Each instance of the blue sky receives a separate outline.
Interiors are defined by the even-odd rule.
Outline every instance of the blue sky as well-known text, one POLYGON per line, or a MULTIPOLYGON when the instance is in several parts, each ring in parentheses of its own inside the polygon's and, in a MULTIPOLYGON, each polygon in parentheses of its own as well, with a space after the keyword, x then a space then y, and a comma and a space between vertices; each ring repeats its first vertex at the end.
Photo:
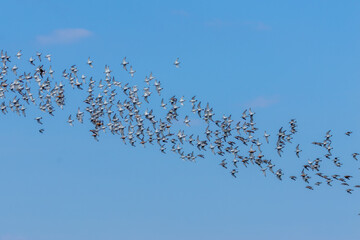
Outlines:
MULTIPOLYGON (((327 130, 332 129, 334 152, 345 162, 341 172, 354 174, 354 183, 359 184, 359 163, 351 159, 351 153, 359 151, 360 129, 360 95, 360 1, 151 1, 28 1, 12 0, 1 3, 2 26, 0 37, 0 47, 14 56, 20 48, 25 57, 35 56, 36 51, 53 54, 53 67, 58 74, 75 63, 89 76, 101 77, 105 64, 109 65, 119 79, 140 85, 151 71, 163 83, 163 97, 184 96, 188 99, 195 95, 204 102, 210 102, 218 117, 231 113, 234 119, 239 119, 245 108, 250 107, 256 112, 257 127, 273 135, 292 118, 297 118, 299 131, 293 142, 302 144, 303 160, 296 159, 294 143, 280 160, 276 155, 274 137, 271 146, 266 146, 266 152, 288 175, 297 174, 303 161, 320 155, 310 142, 321 140, 327 130), (125 55, 137 71, 133 80, 121 70, 121 60, 125 55), (94 60, 94 70, 89 70, 85 62, 89 56, 94 60), (172 64, 178 56, 182 66, 177 70, 172 64), (349 130, 355 131, 350 139, 343 134, 349 130)), ((268 239, 360 239, 359 193, 348 194, 339 186, 332 187, 322 186, 314 191, 307 190, 303 182, 279 181, 273 177, 263 177, 257 168, 240 168, 237 180, 218 165, 220 159, 210 156, 195 163, 184 162, 172 153, 164 155, 156 147, 134 148, 123 144, 120 138, 106 134, 97 143, 89 135, 89 123, 71 128, 66 122, 69 111, 75 112, 80 98, 76 94, 69 97, 69 103, 64 112, 57 111, 54 118, 44 117, 45 133, 41 135, 31 113, 26 119, 15 114, 1 115, 0 200, 0 240, 31 240, 164 239, 245 239, 249 240, 268 239)), ((328 167, 327 171, 335 173, 338 169, 328 167)))

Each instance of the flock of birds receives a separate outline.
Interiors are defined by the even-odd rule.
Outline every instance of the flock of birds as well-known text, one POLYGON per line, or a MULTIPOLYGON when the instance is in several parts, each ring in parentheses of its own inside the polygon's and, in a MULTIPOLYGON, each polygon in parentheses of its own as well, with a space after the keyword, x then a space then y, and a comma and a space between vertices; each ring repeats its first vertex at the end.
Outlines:
MULTIPOLYGON (((205 158, 204 152, 208 150, 219 158, 219 165, 236 178, 241 163, 245 168, 251 165, 259 167, 259 172, 265 175, 272 174, 281 181, 285 175, 282 169, 276 167, 274 163, 263 155, 262 147, 263 143, 270 144, 270 135, 266 131, 258 137, 259 131, 254 120, 255 113, 250 108, 243 112, 240 121, 233 120, 231 115, 215 118, 214 109, 208 104, 203 104, 197 97, 187 98, 174 96, 168 99, 161 99, 162 85, 151 72, 145 79, 142 91, 138 86, 120 82, 115 79, 109 66, 105 65, 104 74, 104 80, 97 80, 80 73, 76 64, 62 71, 60 79, 55 81, 54 72, 51 66, 52 59, 50 53, 45 56, 41 53, 37 52, 35 57, 31 57, 27 60, 28 66, 33 68, 32 72, 24 72, 17 68, 16 62, 24 59, 21 51, 12 57, 5 52, 1 50, 0 95, 0 110, 5 115, 12 112, 25 116, 28 107, 33 104, 44 113, 54 116, 56 108, 64 109, 66 101, 65 92, 71 88, 75 91, 86 92, 85 107, 79 107, 76 113, 70 114, 67 119, 68 125, 73 126, 76 122, 83 123, 87 118, 92 126, 90 130, 91 136, 97 141, 102 133, 109 132, 120 137, 124 143, 132 146, 141 145, 157 145, 162 153, 173 152, 178 155, 181 159, 194 162, 199 158, 205 158), (199 119, 207 127, 200 135, 191 131, 194 118, 199 119), (187 115, 180 114, 180 109, 185 109, 185 105, 191 105, 191 109, 187 115), (152 96, 153 91, 160 96, 158 105, 153 103, 152 96), (155 114, 155 106, 163 110, 164 114, 155 114)), ((312 190, 323 183, 330 186, 336 183, 345 187, 345 191, 350 194, 360 185, 350 183, 354 176, 337 174, 327 174, 320 170, 323 162, 329 162, 340 168, 343 164, 339 157, 333 156, 332 137, 331 131, 327 131, 322 141, 311 143, 324 150, 325 154, 307 162, 303 165, 297 175, 287 176, 294 181, 300 179, 304 181, 307 189, 312 190)), ((288 128, 282 126, 278 131, 275 138, 275 149, 280 158, 287 145, 292 143, 293 136, 298 132, 296 119, 290 119, 288 128)), ((133 78, 136 72, 125 57, 121 63, 122 68, 133 78)), ((294 156, 301 158, 302 151, 298 143, 294 151, 294 156)), ((38 115, 35 119, 39 126, 43 126, 42 117, 38 115)), ((87 64, 89 68, 93 68, 95 63, 88 57, 87 64)), ((351 157, 354 161, 358 160, 359 153, 354 152, 351 157)), ((178 57, 173 64, 177 69, 181 65, 178 57)), ((344 133, 350 138, 353 132, 344 133)), ((44 128, 40 128, 39 132, 44 133, 44 128)))

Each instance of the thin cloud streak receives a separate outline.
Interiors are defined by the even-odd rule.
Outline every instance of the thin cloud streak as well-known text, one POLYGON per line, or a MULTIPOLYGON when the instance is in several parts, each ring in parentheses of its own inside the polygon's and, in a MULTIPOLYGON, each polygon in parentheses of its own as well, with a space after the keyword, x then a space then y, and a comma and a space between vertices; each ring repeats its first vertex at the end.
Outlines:
POLYGON ((90 31, 82 28, 71 28, 67 29, 59 29, 55 30, 49 34, 47 35, 43 35, 37 36, 37 42, 44 45, 59 44, 69 44, 77 42, 81 40, 82 39, 87 38, 93 35, 94 34, 90 31))
POLYGON ((205 26, 215 28, 237 27, 241 28, 249 28, 258 31, 269 31, 272 29, 271 26, 268 25, 260 21, 230 21, 219 19, 215 19, 213 20, 204 22, 205 26))
POLYGON ((265 108, 273 105, 279 102, 279 98, 277 97, 268 97, 260 96, 244 104, 244 106, 248 107, 259 108, 265 108))
POLYGON ((271 26, 268 25, 260 21, 246 21, 248 22, 243 22, 244 27, 245 26, 248 26, 253 29, 260 31, 270 31, 272 29, 271 26))
POLYGON ((0 240, 25 240, 26 238, 19 236, 7 234, 5 235, 0 236, 0 240))
POLYGON ((186 11, 182 10, 174 10, 170 12, 172 13, 170 14, 177 16, 185 17, 189 17, 190 14, 186 11))

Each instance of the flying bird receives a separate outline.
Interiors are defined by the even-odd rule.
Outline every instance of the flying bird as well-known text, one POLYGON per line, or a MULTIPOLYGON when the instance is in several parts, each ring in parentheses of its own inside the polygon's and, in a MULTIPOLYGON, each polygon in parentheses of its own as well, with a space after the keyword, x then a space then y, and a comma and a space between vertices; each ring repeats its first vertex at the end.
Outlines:
POLYGON ((178 68, 179 68, 180 62, 179 63, 179 58, 177 58, 174 63, 175 67, 178 68))

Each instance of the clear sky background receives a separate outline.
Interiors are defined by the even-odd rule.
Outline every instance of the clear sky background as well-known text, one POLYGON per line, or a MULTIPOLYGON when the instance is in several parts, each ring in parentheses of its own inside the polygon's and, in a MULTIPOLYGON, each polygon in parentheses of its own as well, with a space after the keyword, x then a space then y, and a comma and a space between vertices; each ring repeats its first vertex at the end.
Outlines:
MULTIPOLYGON (((274 137, 266 153, 285 171, 285 178, 293 174, 299 174, 301 164, 320 155, 310 142, 321 140, 327 131, 332 128, 334 152, 344 163, 343 171, 354 175, 354 184, 360 184, 360 164, 351 158, 351 153, 360 151, 360 14, 360 1, 169 1, 88 1, 2 0, 1 5, 1 20, 0 47, 14 56, 21 48, 26 60, 37 51, 53 54, 53 67, 58 73, 76 63, 80 70, 89 71, 86 61, 89 56, 93 59, 95 68, 86 74, 101 77, 106 63, 125 80, 141 85, 145 76, 152 72, 163 84, 165 97, 184 95, 188 99, 195 95, 204 102, 211 102, 217 117, 231 113, 234 119, 239 119, 244 109, 251 106, 256 113, 256 122, 261 131, 267 130, 272 136, 292 118, 298 119, 299 131, 292 142, 301 144, 303 151, 302 160, 297 159, 294 153, 296 144, 291 145, 280 160, 276 155, 274 137), (121 60, 125 55, 137 71, 133 80, 121 70, 121 60), (172 63, 179 56, 182 68, 176 69, 172 63), (355 131, 350 138, 343 134, 349 130, 355 131)), ((220 159, 210 156, 195 163, 184 162, 172 153, 162 154, 157 147, 135 148, 125 145, 117 136, 103 135, 98 143, 89 136, 89 123, 71 128, 66 122, 68 114, 58 110, 54 118, 44 117, 45 134, 38 134, 39 127, 31 113, 26 119, 15 114, 0 115, 0 240, 134 240, 201 239, 258 240, 262 239, 295 240, 305 239, 360 240, 360 194, 356 191, 351 195, 338 185, 332 187, 322 186, 313 191, 306 190, 303 182, 278 181, 274 176, 263 177, 258 168, 241 166, 237 180, 218 165, 220 159)), ((66 111, 75 111, 78 97, 70 95, 66 111)), ((340 170, 330 167, 327 171, 335 173, 340 170)))

